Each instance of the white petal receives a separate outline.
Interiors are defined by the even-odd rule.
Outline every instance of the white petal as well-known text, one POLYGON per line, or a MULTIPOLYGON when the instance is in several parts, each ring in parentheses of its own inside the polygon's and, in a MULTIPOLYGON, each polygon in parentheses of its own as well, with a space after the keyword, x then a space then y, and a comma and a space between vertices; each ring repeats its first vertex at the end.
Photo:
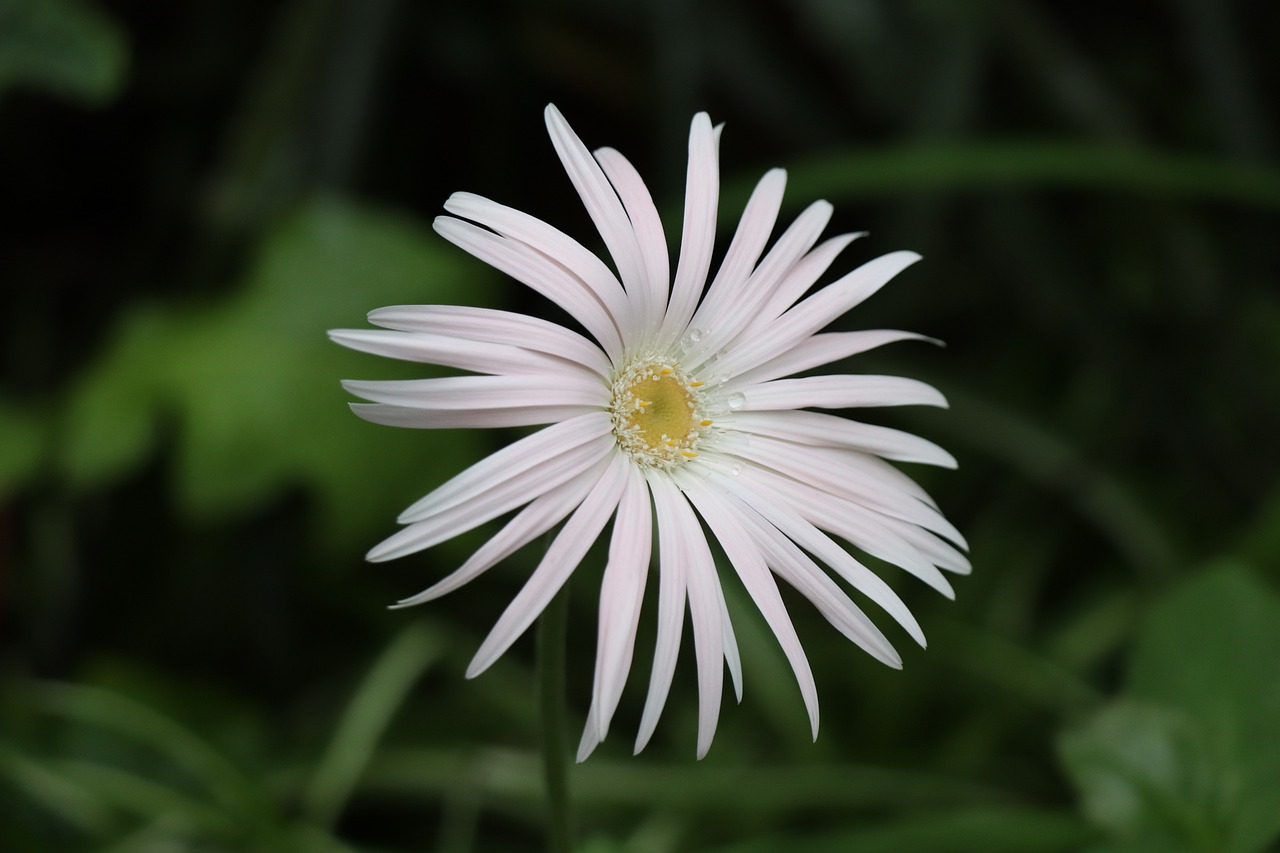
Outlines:
POLYGON ((734 498, 739 522, 743 524, 763 553, 770 568, 813 603, 823 616, 845 636, 878 660, 894 668, 902 668, 901 658, 886 637, 837 584, 810 558, 770 522, 745 503, 734 498))
POLYGON ((824 327, 874 293, 903 269, 919 260, 920 256, 914 252, 898 251, 869 261, 796 305, 768 326, 768 333, 741 338, 717 365, 717 369, 731 375, 737 375, 789 350, 801 341, 824 327))
POLYGON ((936 389, 920 381, 903 377, 872 375, 823 375, 819 376, 776 380, 747 386, 726 386, 727 391, 731 387, 745 397, 744 411, 756 411, 813 407, 830 409, 911 405, 929 405, 947 407, 946 399, 936 389))
POLYGON ((759 485, 760 492, 775 495, 784 500, 805 519, 821 529, 839 536, 869 554, 898 566, 919 578, 949 598, 954 598, 954 591, 927 554, 902 537, 892 526, 886 523, 887 517, 869 508, 760 467, 752 465, 747 471, 748 481, 759 485))
POLYGON ((761 554, 724 502, 714 491, 692 477, 680 477, 686 493, 713 532, 753 600, 781 645, 795 675, 810 719, 812 735, 816 740, 819 720, 816 688, 808 662, 774 581, 761 554))
POLYGON ((627 297, 614 274, 602 260, 580 243, 549 224, 528 214, 471 193, 453 193, 444 206, 448 212, 484 226, 504 236, 518 241, 565 268, 584 284, 605 307, 618 327, 622 328, 629 310, 627 297))
POLYGON ((342 385, 348 392, 372 401, 413 408, 456 410, 495 408, 514 408, 540 406, 594 406, 600 408, 608 404, 609 391, 601 378, 592 374, 564 372, 560 374, 517 376, 462 376, 428 379, 380 381, 344 380, 342 385))
POLYGON ((566 171, 612 256, 628 295, 644 291, 645 268, 636 234, 619 197, 596 161, 553 104, 545 108, 546 125, 556 151, 566 171))
POLYGON ((729 280, 719 293, 720 302, 713 302, 711 293, 693 320, 693 326, 701 326, 710 330, 705 340, 703 353, 694 355, 689 364, 690 369, 697 370, 706 358, 719 351, 748 326, 786 274, 817 240, 834 210, 829 203, 822 201, 810 205, 781 236, 749 277, 739 281, 729 280))
POLYGON ((711 481, 742 500, 796 543, 823 561, 856 589, 866 595, 901 625, 923 647, 926 641, 918 623, 897 594, 880 578, 856 560, 846 551, 806 520, 793 509, 765 492, 761 493, 752 488, 749 481, 713 474, 711 481))
POLYGON ((506 343, 489 343, 433 334, 367 329, 363 330, 331 330, 328 336, 337 343, 356 350, 398 359, 434 364, 485 374, 531 374, 564 373, 570 371, 587 372, 585 368, 558 358, 506 343))
POLYGON ((771 169, 760 179, 747 202, 732 240, 716 275, 690 323, 691 327, 711 331, 723 345, 728 339, 718 335, 718 330, 707 326, 717 323, 723 310, 736 298, 741 298, 742 288, 750 276, 766 245, 776 222, 786 184, 786 172, 781 169, 771 169))
POLYGON ((429 588, 396 604, 395 608, 408 607, 436 599, 464 585, 541 535, 558 523, 580 504, 605 470, 605 464, 599 462, 592 471, 552 489, 534 500, 523 509, 500 531, 483 545, 458 569, 429 588))
POLYGON ((854 232, 835 236, 823 242, 802 258, 787 274, 771 295, 750 328, 760 327, 770 323, 793 305, 826 271, 838 255, 855 240, 867 236, 867 232, 854 232))
POLYGON ((476 257, 528 286, 560 306, 586 328, 611 358, 616 358, 622 351, 620 331, 611 313, 589 286, 563 266, 520 241, 507 238, 465 221, 449 216, 437 216, 433 223, 434 229, 443 237, 476 257))
POLYGON ((652 474, 647 477, 652 494, 659 537, 659 569, 660 579, 656 638, 653 664, 648 691, 634 750, 637 754, 646 746, 655 729, 668 695, 677 660, 683 625, 686 590, 685 577, 688 570, 689 557, 688 534, 672 504, 685 501, 664 474, 652 474))
POLYGON ((511 602, 477 652, 466 672, 467 679, 475 677, 484 671, 520 637, 538 616, 581 561, 618 505, 625 480, 625 470, 631 463, 619 454, 613 457, 606 472, 553 540, 543 559, 520 591, 511 602))
POLYGON ((402 524, 424 519, 430 515, 461 503, 509 479, 525 472, 548 459, 584 446, 593 440, 609 434, 611 427, 610 416, 603 411, 555 424, 502 448, 454 477, 402 512, 397 520, 402 524))
POLYGON ((735 414, 732 425, 735 430, 818 446, 844 447, 878 455, 888 459, 954 468, 958 465, 952 455, 934 443, 899 430, 863 423, 824 413, 804 411, 764 411, 735 414))
POLYGON ((637 328, 649 332, 657 329, 666 308, 670 277, 670 264, 666 241, 660 217, 647 187, 631 163, 613 148, 603 148, 595 151, 595 156, 622 202, 632 225, 639 245, 644 269, 642 280, 632 295, 638 320, 637 328))
POLYGON ((556 423, 599 411, 599 406, 542 406, 471 410, 438 410, 414 408, 384 404, 370 404, 350 403, 350 408, 356 415, 369 422, 393 427, 431 429, 454 428, 493 428, 542 425, 556 423))
POLYGON ((722 699, 724 664, 722 613, 719 602, 720 594, 715 563, 701 527, 683 494, 672 489, 674 498, 668 502, 673 515, 673 531, 684 539, 688 558, 686 580, 698 675, 699 697, 699 713, 697 755, 699 759, 705 756, 714 737, 722 699))
POLYGON ((735 692, 736 701, 741 702, 743 694, 743 682, 741 658, 722 586, 717 575, 716 584, 722 616, 721 620, 722 628, 725 661, 730 673, 735 692))
POLYGON ((733 378, 736 383, 758 383, 794 374, 858 354, 886 344, 906 340, 920 340, 940 343, 934 339, 913 333, 893 330, 872 330, 851 332, 819 334, 806 339, 787 352, 733 378))
POLYGON ((413 523, 373 548, 366 557, 369 561, 380 562, 404 556, 445 541, 524 504, 548 490, 579 476, 615 450, 610 438, 599 438, 593 442, 547 459, 525 471, 511 477, 468 499, 413 523))
POLYGON ((599 347, 577 332, 543 319, 500 310, 467 306, 441 305, 387 306, 368 313, 369 322, 389 329, 428 333, 488 343, 509 344, 515 340, 521 348, 563 358, 605 376, 610 375, 611 365, 599 347))
POLYGON ((888 488, 860 477, 857 469, 850 466, 840 453, 828 449, 795 445, 758 436, 750 442, 735 448, 735 455, 837 496, 932 530, 964 546, 965 542, 959 531, 934 508, 895 488, 888 488))
POLYGON ((597 708, 596 723, 599 740, 604 739, 617 706, 632 662, 634 645, 649 566, 653 526, 648 488, 637 466, 627 466, 627 479, 615 520, 609 555, 601 584, 598 626, 598 645, 592 704, 597 708))
POLYGON ((693 314, 706 282, 714 248, 719 190, 718 135, 713 131, 707 113, 697 113, 691 124, 689 140, 685 200, 680 253, 667 312, 661 331, 662 342, 670 343, 683 334, 693 314))

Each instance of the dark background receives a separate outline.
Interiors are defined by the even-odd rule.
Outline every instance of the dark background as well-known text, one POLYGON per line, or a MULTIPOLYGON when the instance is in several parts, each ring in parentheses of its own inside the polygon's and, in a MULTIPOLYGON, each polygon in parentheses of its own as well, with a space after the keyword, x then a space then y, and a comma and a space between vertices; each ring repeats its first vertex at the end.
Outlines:
MULTIPOLYGON (((404 0, 0 1, 0 710, 0 849, 15 850, 538 850, 543 816, 529 637, 479 680, 464 681, 465 664, 533 563, 523 553, 448 599, 405 612, 384 609, 451 570, 485 537, 483 530, 393 564, 364 565, 362 553, 393 530, 395 512, 512 435, 385 430, 350 416, 338 379, 422 375, 327 343, 325 329, 362 326, 364 312, 391 303, 471 302, 561 316, 429 231, 449 192, 467 189, 535 214, 594 246, 592 229, 543 132, 541 109, 554 101, 589 147, 617 146, 639 167, 676 234, 689 118, 700 109, 722 122, 723 233, 766 168, 788 168, 787 216, 820 196, 836 204, 832 231, 871 230, 836 270, 899 247, 926 258, 842 322, 846 328, 906 328, 946 340, 944 351, 913 343, 860 357, 850 369, 918 376, 945 391, 952 410, 874 415, 944 444, 961 460, 959 471, 912 470, 970 539, 975 570, 951 603, 885 569, 930 636, 928 652, 906 646, 904 672, 886 671, 835 635, 807 606, 792 608, 823 697, 823 733, 811 745, 798 693, 772 637, 731 587, 747 682, 741 707, 727 701, 709 758, 694 761, 696 699, 688 647, 654 743, 630 758, 653 644, 650 608, 611 740, 572 774, 579 836, 590 850, 1277 850, 1280 778, 1280 452, 1280 169, 1276 169, 1280 7, 1268 2, 1173 0, 1105 5, 873 0, 420 3, 404 0)), ((589 558, 573 582, 568 685, 573 738, 588 706, 600 559, 589 558)))

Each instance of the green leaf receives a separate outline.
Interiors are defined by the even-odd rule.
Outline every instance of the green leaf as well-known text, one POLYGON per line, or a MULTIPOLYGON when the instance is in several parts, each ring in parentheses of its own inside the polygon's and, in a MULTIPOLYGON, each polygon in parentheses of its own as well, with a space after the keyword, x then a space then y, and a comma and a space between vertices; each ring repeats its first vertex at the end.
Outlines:
POLYGON ((4 400, 0 400, 0 497, 10 494, 33 476, 38 468, 46 443, 47 429, 41 418, 31 411, 7 404, 4 400))
POLYGON ((487 269, 398 215, 359 208, 330 198, 311 201, 267 235, 243 286, 225 301, 212 306, 148 307, 126 319, 105 352, 69 399, 57 454, 63 471, 75 488, 101 485, 132 470, 155 448, 159 423, 174 421, 177 437, 176 493, 181 507, 194 519, 250 513, 291 487, 309 488, 317 500, 325 546, 366 539, 371 529, 390 528, 394 512, 482 455, 481 439, 476 432, 400 430, 365 423, 352 414, 338 380, 362 375, 423 375, 430 367, 398 364, 345 350, 327 340, 326 329, 363 325, 367 311, 388 304, 460 301, 483 304, 490 293, 487 269))
POLYGON ((75 0, 0 0, 0 97, 10 88, 25 86, 95 105, 105 104, 119 92, 124 82, 128 57, 125 33, 118 25, 89 4, 75 0))
POLYGON ((1280 598, 1254 575, 1240 566, 1224 564, 1182 583, 1154 605, 1141 630, 1132 659, 1124 698, 1060 739, 1061 757, 1082 797, 1086 815, 1131 847, 1215 851, 1254 851, 1264 849, 1280 835, 1280 679, 1275 668, 1280 658, 1280 598))

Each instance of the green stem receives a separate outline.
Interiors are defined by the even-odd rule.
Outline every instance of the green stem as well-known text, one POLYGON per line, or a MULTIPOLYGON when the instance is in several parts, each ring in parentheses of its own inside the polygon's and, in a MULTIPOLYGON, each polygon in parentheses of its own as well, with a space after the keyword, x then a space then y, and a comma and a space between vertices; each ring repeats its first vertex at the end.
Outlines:
POLYGON ((547 850, 551 853, 572 853, 570 806, 567 779, 568 772, 567 747, 565 732, 565 651, 567 631, 568 584, 547 605, 539 620, 537 639, 537 659, 540 720, 544 761, 544 776, 547 793, 548 819, 547 850))

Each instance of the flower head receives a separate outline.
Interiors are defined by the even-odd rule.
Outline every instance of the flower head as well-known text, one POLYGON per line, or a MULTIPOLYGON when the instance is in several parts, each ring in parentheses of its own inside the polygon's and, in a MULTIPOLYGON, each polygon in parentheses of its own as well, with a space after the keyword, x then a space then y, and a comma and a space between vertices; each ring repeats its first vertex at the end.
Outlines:
POLYGON ((831 574, 879 606, 923 646, 922 630, 896 593, 836 540, 900 566, 950 597, 952 590, 942 571, 968 572, 964 540, 922 489, 886 459, 955 467, 946 451, 914 435, 808 410, 946 403, 936 389, 903 377, 843 374, 786 378, 887 343, 921 336, 897 331, 819 332, 919 258, 904 250, 877 258, 805 296, 857 233, 817 242, 833 211, 827 202, 812 203, 765 252, 780 208, 786 173, 773 169, 758 182, 714 279, 708 285, 718 204, 718 132, 703 113, 692 120, 680 256, 671 279, 666 240, 653 201, 633 166, 614 149, 587 150, 554 106, 545 119, 554 147, 606 245, 617 273, 577 241, 536 218, 472 194, 455 193, 434 225, 438 234, 562 306, 589 335, 532 316, 466 306, 398 306, 369 313, 379 330, 331 331, 333 340, 358 350, 461 369, 475 375, 404 381, 348 381, 345 388, 370 402, 351 407, 373 423, 417 428, 547 426, 478 462, 406 509, 398 519, 405 527, 369 552, 376 562, 417 552, 512 511, 516 514, 455 572, 399 605, 423 603, 458 588, 563 521, 545 555, 476 653, 466 675, 484 672, 531 625, 613 519, 600 595, 595 682, 579 760, 604 739, 630 668, 657 525, 657 645, 636 750, 647 744, 667 698, 688 605, 696 658, 700 703, 698 755, 706 754, 717 724, 725 666, 741 699, 741 662, 704 523, 780 643, 797 679, 816 738, 819 711, 812 674, 774 578, 794 586, 846 637, 890 667, 902 664, 892 645, 831 574))

